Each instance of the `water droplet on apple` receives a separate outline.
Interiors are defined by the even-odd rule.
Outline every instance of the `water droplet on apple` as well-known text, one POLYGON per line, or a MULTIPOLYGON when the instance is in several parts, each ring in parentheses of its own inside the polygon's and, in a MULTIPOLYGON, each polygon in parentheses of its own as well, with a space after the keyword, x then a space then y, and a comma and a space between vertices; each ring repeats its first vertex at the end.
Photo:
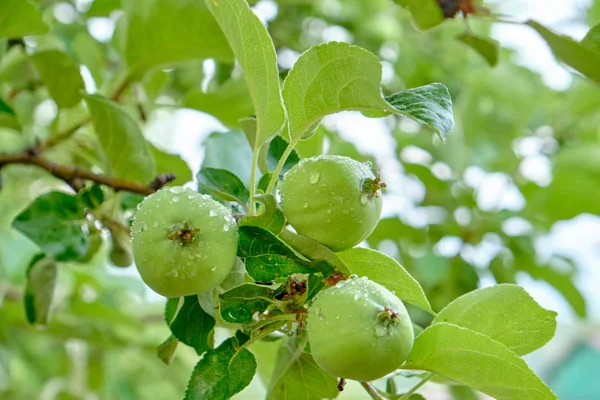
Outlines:
POLYGON ((309 180, 311 184, 317 184, 320 178, 320 172, 314 172, 310 174, 310 178, 309 180))

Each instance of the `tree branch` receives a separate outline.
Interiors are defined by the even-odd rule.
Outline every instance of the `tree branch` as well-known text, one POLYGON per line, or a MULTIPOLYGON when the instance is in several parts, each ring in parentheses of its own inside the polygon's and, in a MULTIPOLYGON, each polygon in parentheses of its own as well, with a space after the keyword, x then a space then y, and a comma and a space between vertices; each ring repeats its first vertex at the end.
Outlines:
POLYGON ((129 181, 97 174, 91 171, 68 165, 56 164, 38 155, 38 151, 34 148, 22 153, 14 154, 0 155, 0 168, 5 165, 11 164, 34 165, 47 171, 57 178, 61 179, 70 185, 79 180, 85 180, 108 186, 118 191, 123 190, 144 195, 148 195, 153 193, 169 182, 175 179, 174 174, 162 174, 157 176, 153 181, 146 185, 137 182, 129 181))

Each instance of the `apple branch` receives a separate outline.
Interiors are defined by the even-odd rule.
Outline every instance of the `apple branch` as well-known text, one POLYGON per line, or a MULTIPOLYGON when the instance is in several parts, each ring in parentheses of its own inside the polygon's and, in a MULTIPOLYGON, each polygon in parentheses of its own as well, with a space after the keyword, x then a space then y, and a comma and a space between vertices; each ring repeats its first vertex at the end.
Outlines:
POLYGON ((41 168, 47 171, 54 176, 64 181, 76 190, 82 188, 81 181, 90 181, 110 187, 117 191, 123 190, 144 195, 148 195, 153 193, 175 179, 175 174, 161 174, 157 176, 147 185, 136 182, 121 179, 98 174, 91 171, 68 165, 58 164, 50 161, 40 156, 38 149, 30 149, 22 153, 0 155, 0 168, 6 165, 12 164, 33 165, 41 168))

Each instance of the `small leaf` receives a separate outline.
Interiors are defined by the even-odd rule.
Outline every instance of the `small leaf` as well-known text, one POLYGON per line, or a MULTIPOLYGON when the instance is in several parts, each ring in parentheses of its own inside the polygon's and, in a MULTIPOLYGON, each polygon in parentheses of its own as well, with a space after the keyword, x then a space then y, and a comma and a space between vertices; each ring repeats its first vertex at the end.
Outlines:
POLYGON ((15 115, 15 113, 13 109, 6 103, 1 99, 0 100, 0 113, 4 113, 14 117, 15 115))
POLYGON ((600 54, 600 23, 590 29, 584 38, 582 38, 581 45, 600 54))
POLYGON ((0 3, 0 38, 15 38, 32 35, 41 35, 47 33, 49 29, 43 20, 37 4, 30 0, 3 0, 0 3))
MULTIPOLYGON (((346 276, 350 276, 351 272, 342 260, 330 249, 316 241, 305 236, 294 233, 284 228, 279 235, 282 240, 300 254, 309 259, 315 261, 322 261, 327 263, 334 267, 340 273, 346 276)), ((327 277, 329 274, 325 274, 327 277)))
POLYGON ((118 50, 122 55, 131 73, 138 77, 154 67, 176 64, 189 60, 213 58, 219 60, 228 61, 232 59, 231 51, 222 32, 202 1, 196 0, 150 0, 144 2, 143 8, 136 2, 124 2, 125 11, 118 21, 113 40, 118 50))
POLYGON ((208 194, 226 201, 234 201, 244 205, 248 202, 249 194, 248 190, 237 176, 227 170, 203 167, 200 170, 197 175, 198 183, 198 192, 208 194))
POLYGON ((273 195, 262 195, 256 197, 256 201, 263 205, 262 210, 258 216, 245 216, 240 219, 239 224, 241 226, 257 226, 265 229, 276 235, 280 233, 283 229, 285 224, 285 218, 282 210, 273 195))
POLYGON ((451 385, 449 388, 450 392, 455 400, 479 400, 479 397, 475 391, 469 387, 465 386, 461 386, 451 385))
POLYGON ((307 285, 307 289, 306 302, 307 302, 316 296, 325 286, 324 277, 319 274, 310 274, 308 278, 307 285))
POLYGON ((78 196, 83 205, 89 209, 97 209, 104 201, 104 193, 99 185, 95 184, 91 186, 82 190, 78 194, 78 196))
POLYGON ((597 67, 600 65, 600 52, 597 52, 585 46, 566 36, 556 34, 537 22, 529 19, 526 24, 536 30, 548 44, 557 58, 590 79, 600 83, 600 68, 597 67))
POLYGON ((345 263, 352 273, 362 277, 365 276, 371 280, 382 285, 396 294, 396 296, 402 300, 415 305, 433 314, 433 311, 425 294, 419 283, 394 259, 382 253, 375 250, 364 248, 353 248, 335 254, 345 263))
POLYGON ((526 399, 530 400, 557 399, 551 391, 523 360, 503 345, 482 334, 454 325, 446 323, 437 323, 424 330, 415 340, 412 351, 402 369, 410 369, 423 370, 439 374, 476 389, 497 399, 526 399))
POLYGON ((476 36, 470 33, 464 33, 458 36, 457 40, 461 41, 472 48, 484 58, 491 67, 496 66, 498 62, 499 52, 499 45, 497 41, 488 38, 484 38, 476 36))
MULTIPOLYGON (((275 136, 271 141, 268 149, 266 161, 269 171, 275 170, 277 164, 288 146, 288 142, 280 136, 275 136)), ((281 171, 280 176, 281 177, 290 169, 300 161, 300 158, 298 154, 295 150, 292 150, 285 162, 281 171)))
POLYGON ((263 192, 264 193, 267 191, 268 185, 273 175, 273 173, 265 173, 259 180, 257 187, 258 190, 263 192))
POLYGON ((275 290, 268 287, 251 284, 243 284, 232 289, 220 295, 219 296, 221 308, 221 315, 224 320, 229 322, 236 323, 245 324, 253 322, 253 315, 257 312, 262 313, 271 304, 275 302, 274 298, 276 294, 275 290))
POLYGON ((272 233, 264 229, 254 226, 239 226, 238 256, 245 260, 247 272, 256 282, 269 282, 277 278, 284 277, 297 273, 302 273, 321 272, 322 265, 319 263, 311 263, 301 259, 288 247, 272 233))
POLYGON ((204 0, 208 8, 212 12, 228 41, 237 61, 241 67, 247 86, 252 98, 257 122, 257 133, 252 147, 255 151, 271 137, 279 133, 285 124, 285 112, 282 101, 275 49, 267 29, 250 8, 246 0, 204 0))
POLYGON ((44 326, 48 320, 49 309, 51 307, 57 274, 57 264, 55 260, 42 254, 38 254, 31 262, 27 270, 27 278, 24 299, 24 304, 28 323, 44 326))
POLYGON ((396 112, 400 114, 411 118, 424 125, 428 125, 439 134, 441 139, 445 140, 448 134, 454 125, 452 102, 449 92, 445 85, 438 83, 433 83, 427 85, 398 92, 386 97, 386 99, 396 112))
POLYGON ((251 97, 246 84, 242 77, 228 80, 214 92, 205 93, 199 88, 193 88, 186 96, 183 102, 184 106, 204 112, 213 116, 221 121, 224 125, 232 127, 240 127, 239 120, 248 117, 254 113, 254 108, 251 97))
POLYGON ((97 95, 86 95, 85 99, 93 118, 95 131, 107 160, 109 174, 121 178, 147 183, 155 176, 156 168, 155 161, 138 125, 129 114, 124 111, 119 104, 97 95))
POLYGON ((556 328, 556 313, 543 308, 520 286, 509 284, 503 284, 472 291, 458 298, 446 306, 431 323, 448 322, 487 335, 492 339, 503 344, 518 355, 525 355, 545 345, 554 335, 556 328))
POLYGON ((157 355, 166 365, 170 365, 172 363, 177 346, 179 342, 172 334, 168 338, 157 347, 157 355))
MULTIPOLYGON (((196 295, 185 297, 183 303, 170 323, 168 323, 172 333, 179 341, 195 349, 198 355, 200 355, 213 347, 215 320, 201 308, 196 295)), ((166 314, 167 320, 172 312, 173 306, 168 306, 166 314)), ((169 299, 169 302, 179 302, 179 299, 169 299)))
POLYGON ((75 106, 81 101, 84 88, 84 83, 80 73, 79 68, 65 53, 55 50, 49 50, 34 54, 31 57, 37 69, 42 81, 47 88, 50 95, 54 100, 59 108, 70 108, 75 106))
POLYGON ((150 149, 156 164, 156 174, 162 174, 171 173, 175 175, 176 179, 168 183, 168 185, 176 186, 180 186, 193 180, 193 175, 187 163, 178 155, 168 153, 160 150, 151 144, 149 143, 150 149))
POLYGON ((87 17, 109 17, 113 11, 121 9, 121 0, 94 0, 92 4, 87 13, 87 17))
POLYGON ((227 400, 250 384, 255 373, 257 365, 253 354, 245 348, 239 348, 248 338, 238 332, 235 336, 225 340, 217 349, 209 350, 195 366, 189 381, 184 400, 208 399, 213 400, 227 400))
POLYGON ((58 261, 66 261, 75 260, 86 254, 89 245, 87 235, 82 231, 82 226, 85 222, 84 218, 85 212, 83 204, 75 197, 62 192, 51 192, 38 197, 29 207, 16 217, 13 223, 13 227, 18 230, 39 246, 46 255, 53 257, 58 261))
POLYGON ((249 186, 250 176, 250 168, 252 161, 252 151, 244 134, 239 131, 231 131, 223 133, 214 133, 207 138, 203 143, 205 154, 202 164, 202 168, 208 167, 209 168, 224 169, 236 175, 247 186, 249 186))
POLYGON ((396 3, 408 9, 412 15, 417 25, 424 30, 432 28, 440 24, 444 21, 444 16, 441 8, 436 0, 392 0, 396 3))
POLYGON ((317 400, 335 398, 338 394, 337 384, 338 384, 337 378, 327 374, 319 368, 310 354, 304 351, 305 343, 307 342, 298 337, 286 337, 282 342, 277 353, 273 375, 267 395, 267 400, 317 400))
POLYGON ((228 290, 233 288, 241 284, 245 281, 246 275, 245 264, 240 258, 236 258, 236 261, 232 269, 222 282, 221 281, 220 288, 223 290, 228 290))
POLYGON ((283 88, 283 97, 288 114, 290 142, 295 143, 307 134, 311 134, 324 116, 347 110, 384 110, 390 108, 382 97, 380 88, 382 72, 382 67, 377 57, 365 49, 344 43, 331 42, 312 47, 300 56, 286 77, 283 88))

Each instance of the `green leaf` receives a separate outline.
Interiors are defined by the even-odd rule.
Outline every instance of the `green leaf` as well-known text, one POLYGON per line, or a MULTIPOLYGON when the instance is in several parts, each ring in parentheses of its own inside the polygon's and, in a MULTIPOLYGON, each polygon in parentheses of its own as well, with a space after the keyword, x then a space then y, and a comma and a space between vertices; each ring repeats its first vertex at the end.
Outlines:
POLYGON ((121 0, 95 0, 92 4, 90 8, 87 13, 87 17, 108 17, 113 11, 121 9, 121 0))
POLYGON ((101 188, 97 183, 91 186, 82 190, 77 194, 82 204, 86 207, 90 209, 97 209, 104 201, 104 194, 101 188))
POLYGON ((0 38, 14 38, 31 35, 39 35, 47 33, 49 29, 44 21, 36 3, 30 0, 3 0, 0 3, 0 38))
POLYGON ((146 183, 151 181, 156 172, 155 161, 138 125, 131 116, 124 111, 119 104, 97 95, 86 95, 85 99, 92 115, 95 131, 105 155, 108 167, 108 173, 112 176, 146 183))
POLYGON ((415 305, 433 314, 432 308, 419 283, 394 259, 382 253, 375 250, 364 248, 353 248, 335 254, 343 261, 353 274, 360 276, 366 276, 371 280, 382 285, 394 293, 399 299, 415 305))
POLYGON ((556 34, 537 22, 529 19, 526 24, 536 30, 548 44, 557 58, 590 79, 600 83, 600 68, 597 67, 600 65, 600 52, 597 52, 585 46, 566 36, 556 34))
POLYGON ((446 306, 431 323, 448 322, 487 335, 492 339, 504 345, 518 355, 525 355, 545 345, 554 335, 556 328, 556 313, 543 308, 520 286, 509 284, 502 284, 473 291, 458 298, 446 306))
POLYGON ((289 137, 291 142, 295 144, 302 138, 312 135, 323 117, 330 114, 350 110, 358 110, 371 117, 382 117, 396 113, 412 118, 418 122, 432 127, 444 139, 454 125, 451 99, 447 89, 441 82, 399 92, 384 99, 381 93, 382 66, 375 55, 362 48, 344 43, 331 42, 312 47, 300 56, 286 77, 283 89, 283 95, 289 119, 289 137))
POLYGON ((122 55, 130 71, 135 77, 139 77, 153 67, 171 65, 189 60, 213 58, 219 60, 228 61, 232 59, 231 51, 224 36, 216 22, 201 0, 146 0, 142 8, 137 0, 124 2, 124 15, 119 19, 113 39, 117 48, 122 55))
MULTIPOLYGON (((73 55, 78 64, 83 64, 89 69, 97 86, 100 86, 104 80, 105 76, 104 76, 106 61, 104 51, 104 49, 101 44, 92 37, 86 30, 77 34, 72 44, 73 48, 73 55)), ((99 2, 95 1, 93 5, 97 4, 99 2)))
POLYGON ((387 102, 392 106, 397 113, 409 117, 422 124, 429 126, 439 134, 442 140, 445 140, 450 130, 454 127, 454 123, 451 97, 449 92, 445 85, 438 83, 433 83, 427 85, 398 92, 386 97, 387 102))
POLYGON ((269 282, 277 278, 284 277, 297 273, 304 273, 321 272, 322 265, 319 263, 313 263, 300 259, 293 251, 274 235, 270 232, 264 229, 254 226, 240 226, 238 230, 239 234, 238 251, 238 256, 244 259, 246 266, 247 272, 256 282, 269 282))
POLYGON ((227 400, 250 384, 255 373, 257 364, 251 352, 243 348, 239 348, 248 338, 238 332, 235 336, 226 340, 217 348, 207 352, 194 368, 187 388, 184 400, 208 399, 213 400, 227 400))
POLYGON ((155 161, 157 174, 173 173, 177 178, 167 185, 180 186, 193 180, 193 175, 191 170, 186 162, 178 155, 168 153, 160 150, 148 142, 153 157, 155 161))
MULTIPOLYGON (((322 261, 327 263, 334 267, 338 272, 348 277, 351 273, 349 269, 341 259, 330 249, 316 241, 305 236, 297 234, 286 229, 284 229, 279 234, 280 238, 293 249, 308 259, 315 261, 322 261)), ((323 275, 327 276, 330 274, 325 274, 323 275)))
POLYGON ((5 127, 13 129, 20 132, 21 128, 16 118, 14 110, 0 98, 0 127, 5 127))
POLYGON ((319 368, 310 354, 304 351, 306 341, 298 337, 286 337, 282 342, 277 353, 273 374, 267 394, 267 400, 317 400, 334 398, 338 396, 337 378, 327 374, 319 368))
POLYGON ((286 77, 283 88, 283 96, 289 120, 289 135, 291 143, 295 143, 307 134, 312 134, 322 118, 327 115, 347 110, 370 110, 377 111, 386 110, 390 108, 382 97, 380 88, 382 72, 382 67, 377 57, 365 49, 344 43, 331 42, 312 47, 300 56, 286 77))
POLYGON ((14 116, 15 114, 14 110, 6 103, 1 99, 0 100, 0 113, 4 113, 14 116))
POLYGON ((488 336, 454 325, 446 323, 437 323, 424 330, 415 340, 412 351, 402 369, 410 369, 423 370, 439 374, 468 386, 472 387, 497 399, 526 399, 530 400, 557 399, 551 391, 524 361, 502 344, 493 340, 488 336))
POLYGON ((257 132, 253 146, 255 151, 271 137, 279 133, 285 124, 285 112, 282 101, 275 49, 267 29, 249 7, 245 0, 204 0, 207 6, 214 16, 226 37, 241 68, 253 101, 257 124, 257 132))
MULTIPOLYGON (((268 149, 266 161, 269 171, 274 171, 278 162, 282 157, 284 152, 288 146, 288 142, 280 136, 275 136, 271 141, 268 149)), ((295 150, 292 150, 285 162, 281 171, 280 176, 281 177, 290 169, 300 161, 300 158, 298 154, 295 150)))
POLYGON ((201 193, 209 194, 227 201, 234 201, 244 205, 248 202, 249 194, 248 190, 237 176, 227 170, 203 167, 200 170, 197 175, 198 183, 198 191, 201 193))
POLYGON ((479 397, 474 390, 469 387, 465 386, 461 386, 451 385, 449 388, 450 392, 455 400, 479 400, 479 397))
POLYGON ((79 68, 65 53, 55 50, 49 50, 34 54, 31 57, 37 69, 42 81, 47 88, 50 95, 54 100, 59 108, 71 108, 78 104, 82 98, 82 93, 85 88, 83 80, 80 74, 79 68))
POLYGON ((317 295, 325 286, 324 277, 318 274, 310 274, 308 278, 307 285, 306 303, 317 295))
MULTIPOLYGON (((172 333, 179 341, 195 349, 198 355, 200 355, 213 347, 215 320, 201 308, 196 295, 186 296, 183 303, 169 325, 172 333)), ((167 300, 173 304, 180 302, 178 298, 167 300)), ((168 306, 166 316, 169 317, 173 307, 168 306)))
POLYGON ((589 30, 585 37, 581 40, 581 45, 600 54, 600 24, 597 24, 589 30))
POLYGON ((88 236, 82 231, 82 226, 85 222, 84 218, 85 212, 83 204, 75 197, 62 192, 50 192, 39 197, 26 209, 17 216, 13 222, 13 227, 18 230, 39 246, 46 255, 53 257, 59 261, 66 261, 75 260, 84 255, 88 249, 88 236))
POLYGON ((27 278, 24 299, 24 303, 27 319, 29 323, 43 326, 47 324, 49 312, 52 302, 57 274, 57 264, 55 260, 42 254, 38 254, 31 262, 27 270, 27 278))
POLYGON ((424 30, 432 28, 440 24, 444 21, 444 16, 441 8, 436 0, 392 0, 396 3, 408 9, 412 15, 417 25, 424 30))
POLYGON ((282 231, 285 225, 285 217, 282 210, 273 195, 262 195, 256 197, 255 200, 262 205, 261 210, 259 210, 259 215, 255 216, 245 216, 240 219, 239 225, 252 226, 257 226, 265 229, 276 235, 282 231))
POLYGON ((225 126, 236 127, 240 126, 239 120, 248 117, 254 113, 254 108, 248 87, 242 78, 229 79, 214 92, 205 93, 199 88, 193 88, 187 94, 183 102, 184 106, 204 112, 209 114, 220 120, 225 126))
POLYGON ((499 52, 499 45, 497 41, 487 38, 479 37, 470 33, 464 33, 456 38, 462 42, 469 46, 482 56, 487 62, 491 67, 496 66, 498 62, 499 52))
POLYGON ((237 258, 232 269, 219 286, 223 290, 228 290, 241 284, 245 282, 246 274, 245 265, 241 259, 237 258))
POLYGON ((171 334, 168 338, 157 347, 157 355, 166 365, 170 365, 172 363, 176 349, 180 341, 171 334))
POLYGON ((221 310, 221 315, 224 320, 229 322, 236 323, 245 324, 253 322, 253 315, 257 312, 262 313, 271 304, 275 302, 274 298, 276 294, 275 290, 268 287, 251 284, 243 284, 232 289, 220 295, 219 295, 221 310))
POLYGON ((205 156, 202 164, 202 168, 214 168, 227 170, 239 177, 244 184, 248 186, 250 179, 250 169, 252 157, 252 151, 243 133, 239 131, 231 131, 224 133, 214 133, 204 141, 205 156))

